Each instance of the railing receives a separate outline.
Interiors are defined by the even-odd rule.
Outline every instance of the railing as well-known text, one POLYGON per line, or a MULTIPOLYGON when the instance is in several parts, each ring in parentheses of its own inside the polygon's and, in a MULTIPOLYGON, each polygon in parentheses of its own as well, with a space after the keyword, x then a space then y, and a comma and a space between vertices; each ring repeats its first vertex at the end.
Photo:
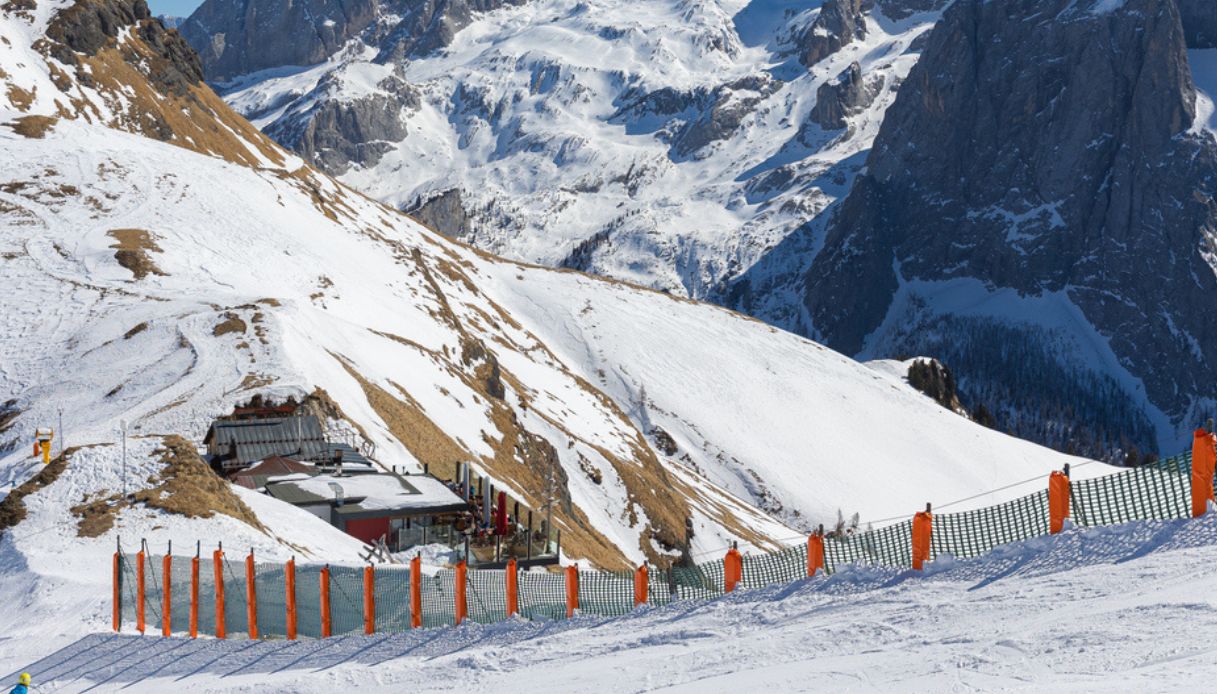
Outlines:
POLYGON ((745 556, 732 549, 720 560, 664 570, 642 565, 633 572, 584 571, 570 566, 561 573, 525 571, 512 559, 504 570, 469 570, 464 563, 425 576, 416 558, 410 565, 344 566, 303 565, 256 562, 252 554, 234 561, 217 549, 211 556, 179 557, 151 556, 145 545, 138 554, 114 554, 114 629, 133 621, 141 634, 150 628, 164 633, 211 634, 219 637, 288 638, 395 632, 422 627, 453 626, 467 620, 489 624, 516 615, 530 619, 558 619, 580 613, 608 616, 622 615, 641 605, 661 606, 684 600, 712 598, 740 587, 751 588, 798 580, 822 571, 831 574, 848 563, 917 568, 938 556, 977 557, 1001 545, 1061 531, 1066 517, 1078 526, 1093 527, 1139 520, 1163 520, 1202 515, 1213 498, 1216 436, 1197 433, 1194 452, 1100 478, 1071 482, 1060 472, 1049 477, 1044 490, 992 507, 952 514, 923 514, 889 527, 843 536, 812 535, 806 542, 772 553, 745 556))

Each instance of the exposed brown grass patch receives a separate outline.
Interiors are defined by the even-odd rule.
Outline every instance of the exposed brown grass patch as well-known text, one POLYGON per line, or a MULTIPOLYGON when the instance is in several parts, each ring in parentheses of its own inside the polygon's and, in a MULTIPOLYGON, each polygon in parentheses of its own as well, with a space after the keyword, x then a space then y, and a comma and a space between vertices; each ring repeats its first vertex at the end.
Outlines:
POLYGON ((163 250, 156 244, 153 235, 144 229, 114 229, 106 233, 117 241, 109 247, 116 249, 115 258, 120 265, 132 272, 135 280, 141 280, 150 275, 167 276, 152 260, 149 253, 154 252, 159 253, 163 250))
POLYGON ((35 91, 25 90, 10 83, 7 90, 7 97, 16 109, 23 112, 28 111, 34 100, 36 95, 35 91))
POLYGON ((247 325, 237 314, 230 312, 224 314, 224 320, 216 324, 213 328, 213 336, 218 337, 232 333, 244 334, 247 329, 247 325))
POLYGON ((42 139, 53 127, 57 121, 57 117, 38 115, 27 115, 15 119, 7 124, 14 132, 25 137, 33 139, 42 139))
POLYGON ((163 447, 156 451, 164 465, 161 471, 148 479, 149 487, 135 492, 129 501, 116 494, 85 499, 70 511, 78 518, 77 532, 80 537, 98 537, 113 528, 117 513, 134 504, 138 504, 191 518, 211 518, 219 514, 226 515, 241 521, 262 532, 267 532, 255 515, 233 492, 229 484, 218 476, 197 453, 193 445, 180 436, 170 435, 162 438, 163 447))
POLYGON ((147 322, 141 322, 123 334, 123 340, 128 340, 149 328, 147 322))

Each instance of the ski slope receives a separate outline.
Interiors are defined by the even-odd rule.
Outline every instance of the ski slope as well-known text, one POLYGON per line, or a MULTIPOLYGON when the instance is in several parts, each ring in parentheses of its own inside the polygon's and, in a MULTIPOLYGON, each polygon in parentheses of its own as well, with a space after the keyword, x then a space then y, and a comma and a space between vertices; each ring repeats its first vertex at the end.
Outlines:
POLYGON ((635 692, 778 691, 922 692, 927 691, 1204 691, 1217 673, 1208 636, 1217 630, 1217 604, 1211 587, 1217 578, 1217 519, 1211 514, 1203 519, 1134 524, 1065 534, 1009 546, 985 558, 968 561, 938 560, 924 573, 856 567, 825 577, 736 594, 710 602, 682 604, 611 619, 582 618, 552 623, 517 622, 373 637, 346 637, 323 642, 262 642, 171 639, 93 634, 68 642, 23 646, 24 657, 0 656, 0 671, 30 670, 41 691, 80 692, 95 689, 156 692, 182 688, 214 692, 451 691, 514 691, 519 690, 635 692))

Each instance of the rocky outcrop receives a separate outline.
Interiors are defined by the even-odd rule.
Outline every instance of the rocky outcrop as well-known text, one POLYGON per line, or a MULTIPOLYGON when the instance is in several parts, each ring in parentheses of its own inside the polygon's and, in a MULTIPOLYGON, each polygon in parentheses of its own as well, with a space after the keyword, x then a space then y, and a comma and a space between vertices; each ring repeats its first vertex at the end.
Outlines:
POLYGON ((862 0, 825 0, 817 17, 804 31, 796 42, 800 61, 805 66, 810 67, 857 39, 862 38, 866 32, 864 16, 866 1, 862 0))
MULTIPOLYGON (((1217 326, 1203 307, 1217 302, 1217 275, 1212 264, 1213 229, 1217 228, 1217 149, 1211 137, 1191 135, 1194 97, 1179 9, 1173 0, 1129 0, 1114 9, 1100 0, 1022 0, 1000 3, 958 0, 945 14, 890 109, 861 176, 828 228, 825 246, 806 275, 806 307, 822 340, 850 355, 867 350, 905 351, 916 330, 877 332, 881 325, 896 325, 903 317, 891 316, 898 289, 910 283, 973 279, 989 290, 1010 289, 1019 297, 1064 296, 1107 341, 1120 366, 1085 365, 1115 382, 1126 379, 1123 369, 1141 382, 1149 401, 1180 426, 1213 395, 1212 375, 1217 369, 1217 326)), ((1089 345, 1088 328, 1073 326, 1026 343, 1027 349, 1046 349, 1068 337, 1089 345)), ((952 313, 910 289, 901 305, 922 315, 952 313)), ((1031 388, 1045 387, 1015 359, 1005 377, 1031 388)), ((998 361, 1009 337, 974 345, 998 361)), ((1153 448, 1143 426, 1134 426, 1142 448, 1153 448)), ((1106 381, 1093 388, 1095 398, 1112 396, 1106 381)), ((1079 383, 1085 370, 1061 372, 1079 383)), ((1139 394, 1124 388, 1121 396, 1135 401, 1139 394)), ((1144 413, 1127 421, 1146 422, 1144 413)))
POLYGON ((464 239, 472 236, 474 219, 466 210, 460 189, 454 188, 442 192, 417 203, 403 211, 429 227, 451 238, 464 239))
POLYGON ((917 359, 910 364, 907 374, 909 385, 926 395, 945 408, 957 413, 966 415, 966 411, 961 402, 958 395, 956 380, 950 369, 936 359, 917 359))
POLYGON ((448 46, 456 34, 473 20, 476 13, 489 11, 506 6, 524 4, 525 0, 414 0, 402 19, 391 30, 386 40, 380 43, 380 52, 376 59, 378 63, 398 62, 402 59, 424 54, 448 46))
POLYGON ((205 73, 210 81, 223 80, 272 67, 316 64, 334 54, 348 41, 373 24, 377 17, 376 0, 206 0, 180 27, 181 33, 200 55, 205 73))
POLYGON ((882 88, 882 79, 866 84, 859 62, 854 62, 834 80, 824 83, 818 90, 816 103, 810 114, 811 120, 827 130, 842 129, 846 127, 846 117, 863 111, 873 103, 876 96, 882 88))
POLYGON ((310 105, 275 122, 266 131, 273 139, 304 157, 319 168, 334 176, 348 171, 352 165, 371 166, 407 136, 403 114, 420 106, 420 100, 416 91, 397 76, 390 76, 381 81, 376 92, 352 98, 340 96, 340 78, 332 73, 317 86, 315 99, 310 105))
POLYGON ((657 135, 671 145, 671 157, 675 160, 685 159, 712 144, 726 139, 733 135, 747 117, 755 111, 757 105, 780 88, 783 83, 765 73, 742 78, 710 89, 679 90, 668 87, 653 91, 624 97, 625 104, 609 120, 620 123, 652 121, 659 124, 656 130, 657 135))

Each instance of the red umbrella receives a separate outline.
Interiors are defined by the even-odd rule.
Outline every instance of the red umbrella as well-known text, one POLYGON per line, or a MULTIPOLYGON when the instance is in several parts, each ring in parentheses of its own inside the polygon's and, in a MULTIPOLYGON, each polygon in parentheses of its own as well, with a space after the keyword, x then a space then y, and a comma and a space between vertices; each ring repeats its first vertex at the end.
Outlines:
POLYGON ((496 534, 500 536, 506 536, 508 532, 507 507, 507 497, 505 492, 500 491, 498 495, 498 499, 496 521, 496 534))

